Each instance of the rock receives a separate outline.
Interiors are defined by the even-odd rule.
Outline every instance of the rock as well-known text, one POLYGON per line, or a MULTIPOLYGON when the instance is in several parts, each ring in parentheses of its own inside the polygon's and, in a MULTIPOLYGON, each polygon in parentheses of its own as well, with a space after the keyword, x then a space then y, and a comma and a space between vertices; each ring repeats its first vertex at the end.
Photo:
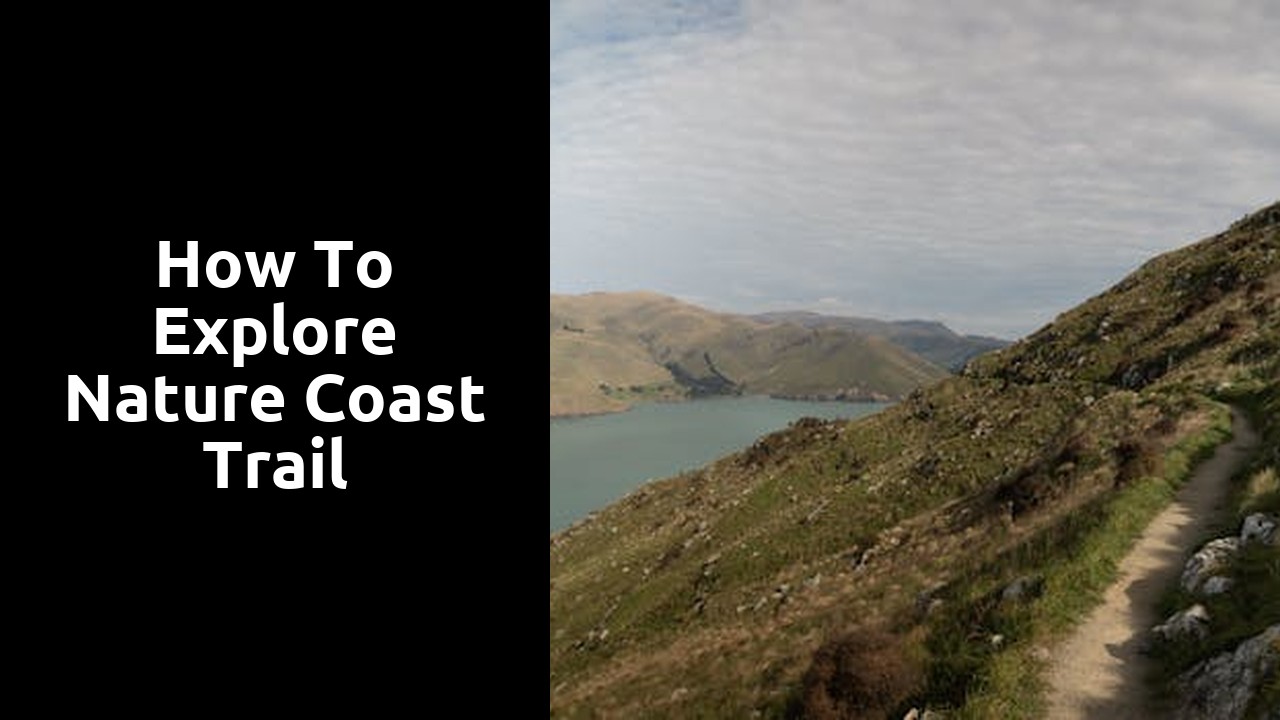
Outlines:
POLYGON ((870 549, 858 553, 849 559, 849 567, 853 572, 858 573, 864 571, 868 562, 873 556, 870 549))
POLYGON ((1207 636, 1208 631, 1209 615, 1203 605, 1197 604, 1184 610, 1174 613, 1164 623, 1153 628, 1152 633, 1163 641, 1170 642, 1191 637, 1197 639, 1202 639, 1207 636))
POLYGON ((1224 576, 1214 576, 1205 581, 1201 589, 1202 594, 1208 596, 1217 595, 1225 592, 1233 586, 1234 582, 1232 578, 1224 576))
POLYGON ((1121 378, 1121 384, 1125 389, 1134 390, 1141 389, 1146 382, 1146 377, 1141 367, 1134 365, 1126 369, 1121 378))
POLYGON ((1241 527, 1240 540, 1242 544, 1247 545, 1257 542, 1274 547, 1277 543, 1277 523, 1275 519, 1263 513, 1255 513, 1246 517, 1241 527))
POLYGON ((831 500, 827 499, 819 503, 817 507, 808 513, 805 517, 801 519, 800 524, 813 524, 817 521, 819 517, 829 504, 831 500))
POLYGON ((925 614, 938 598, 937 596, 943 592, 947 587, 946 583, 936 583, 917 594, 915 600, 915 608, 918 613, 925 614))
POLYGON ((1211 577, 1222 573, 1229 565, 1240 547, 1240 539, 1233 537, 1216 539, 1207 543, 1189 559, 1184 568, 1181 578, 1181 586, 1185 591, 1193 593, 1200 591, 1204 583, 1211 577))
POLYGON ((1018 577, 1001 591, 1001 602, 1025 602, 1040 596, 1043 591, 1044 577, 1036 575, 1018 577))
POLYGON ((1179 698, 1174 717, 1180 720, 1238 720, 1242 718, 1265 679, 1274 674, 1280 664, 1280 624, 1271 626, 1258 635, 1243 642, 1234 650, 1216 655, 1198 664, 1180 676, 1176 682, 1179 698))

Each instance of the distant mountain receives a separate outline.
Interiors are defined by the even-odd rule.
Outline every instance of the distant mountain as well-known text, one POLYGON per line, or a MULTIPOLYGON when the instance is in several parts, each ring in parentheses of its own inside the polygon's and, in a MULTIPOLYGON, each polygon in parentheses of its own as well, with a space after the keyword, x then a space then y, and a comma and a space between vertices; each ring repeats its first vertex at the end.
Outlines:
POLYGON ((770 323, 787 322, 809 327, 846 329, 860 334, 884 338, 940 366, 958 372, 967 361, 979 355, 1008 346, 1009 342, 998 338, 974 335, 960 335, 940 322, 919 320, 887 321, 857 317, 834 316, 802 311, 785 311, 760 314, 753 317, 770 323))
POLYGON ((639 292, 550 296, 550 412, 551 416, 623 410, 637 401, 748 393, 800 398, 893 399, 947 375, 944 369, 881 337, 861 334, 842 327, 806 327, 789 323, 767 322, 740 315, 716 313, 658 294, 639 292))

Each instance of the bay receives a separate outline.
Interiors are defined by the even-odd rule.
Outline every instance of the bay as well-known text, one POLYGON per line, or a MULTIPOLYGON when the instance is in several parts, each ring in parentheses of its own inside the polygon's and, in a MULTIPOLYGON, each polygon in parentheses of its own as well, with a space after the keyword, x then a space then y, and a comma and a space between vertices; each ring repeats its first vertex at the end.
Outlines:
POLYGON ((765 397, 735 397, 707 399, 680 403, 643 404, 623 413, 587 417, 552 419, 550 423, 550 531, 556 531, 618 499, 648 480, 667 477, 701 466, 717 458, 743 448, 762 435, 784 428, 799 417, 854 418, 872 414, 888 406, 884 403, 821 402, 781 400, 765 397))

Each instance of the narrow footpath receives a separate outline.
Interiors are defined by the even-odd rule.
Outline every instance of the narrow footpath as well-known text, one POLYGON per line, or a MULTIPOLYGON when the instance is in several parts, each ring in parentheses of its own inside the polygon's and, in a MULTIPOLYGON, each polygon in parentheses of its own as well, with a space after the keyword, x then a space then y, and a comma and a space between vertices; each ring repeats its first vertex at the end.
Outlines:
POLYGON ((1232 407, 1233 439, 1218 447, 1211 459, 1198 466, 1172 503, 1153 520, 1119 566, 1118 580, 1106 591, 1103 601, 1058 649, 1049 670, 1049 719, 1147 718, 1147 688, 1144 681, 1152 661, 1140 651, 1147 630, 1164 619, 1155 616, 1155 605, 1164 591, 1177 581, 1184 560, 1222 509, 1233 473, 1246 461, 1259 440, 1243 413, 1232 407))

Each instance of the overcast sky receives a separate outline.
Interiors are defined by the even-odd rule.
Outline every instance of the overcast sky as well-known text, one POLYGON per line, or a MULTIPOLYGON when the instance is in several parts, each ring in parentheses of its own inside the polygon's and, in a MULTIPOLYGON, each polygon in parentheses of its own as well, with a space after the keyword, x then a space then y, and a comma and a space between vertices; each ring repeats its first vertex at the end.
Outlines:
POLYGON ((1280 193, 1280 1, 1042 2, 641 2, 552 2, 550 7, 550 291, 647 289, 667 293, 720 310, 804 309, 887 318, 937 318, 962 331, 1019 337, 1116 281, 1147 258, 1215 232, 1280 193))

